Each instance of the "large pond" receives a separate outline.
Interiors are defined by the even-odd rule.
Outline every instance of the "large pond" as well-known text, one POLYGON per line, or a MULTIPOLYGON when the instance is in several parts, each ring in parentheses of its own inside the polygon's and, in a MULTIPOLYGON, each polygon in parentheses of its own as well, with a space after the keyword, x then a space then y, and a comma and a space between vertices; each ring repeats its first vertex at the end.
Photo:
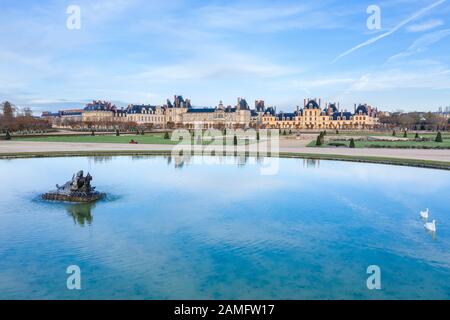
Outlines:
POLYGON ((272 175, 261 175, 261 164, 235 159, 221 164, 195 160, 184 164, 168 157, 134 157, 88 158, 53 158, 10 160, 0 160, 0 299, 320 299, 450 299, 450 172, 417 168, 328 161, 308 161, 300 159, 279 159, 279 173, 272 175), (39 195, 72 178, 72 174, 79 169, 90 171, 98 190, 108 192, 108 197, 94 205, 74 205, 41 201, 39 195), (79 266, 81 273, 81 290, 68 290, 66 268, 71 265, 79 266), (437 219, 437 232, 433 235, 425 230, 418 211, 430 207, 430 218, 437 219), (379 266, 381 290, 369 290, 367 268, 372 265, 379 266))

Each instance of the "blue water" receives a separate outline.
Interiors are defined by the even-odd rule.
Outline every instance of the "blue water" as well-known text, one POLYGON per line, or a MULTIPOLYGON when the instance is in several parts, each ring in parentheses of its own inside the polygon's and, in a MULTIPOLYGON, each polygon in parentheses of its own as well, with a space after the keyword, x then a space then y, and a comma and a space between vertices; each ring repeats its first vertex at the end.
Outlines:
POLYGON ((299 159, 280 159, 278 174, 266 176, 260 174, 260 165, 249 163, 198 164, 194 161, 181 165, 172 159, 163 157, 131 157, 0 160, 0 299, 386 299, 450 299, 450 172, 417 168, 328 161, 306 161, 299 159), (108 198, 93 205, 73 205, 41 201, 39 195, 66 181, 79 169, 90 171, 98 190, 108 192, 108 198), (66 286, 66 267, 77 264, 81 270, 81 290, 68 290, 66 286), (381 290, 369 290, 366 285, 368 265, 378 265, 381 270, 381 290), (424 230, 418 211, 427 207, 438 222, 435 236, 424 230))

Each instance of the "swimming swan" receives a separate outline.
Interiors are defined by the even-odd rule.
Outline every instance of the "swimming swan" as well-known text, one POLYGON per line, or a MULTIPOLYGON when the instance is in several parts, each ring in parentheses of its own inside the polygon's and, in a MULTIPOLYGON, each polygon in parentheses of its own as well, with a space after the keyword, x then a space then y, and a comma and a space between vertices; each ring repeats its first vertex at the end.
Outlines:
POLYGON ((425 229, 432 232, 436 232, 436 220, 433 220, 430 224, 430 222, 424 224, 425 229))
POLYGON ((420 214, 421 218, 426 219, 428 219, 429 215, 429 210, 428 208, 424 211, 420 211, 420 214))

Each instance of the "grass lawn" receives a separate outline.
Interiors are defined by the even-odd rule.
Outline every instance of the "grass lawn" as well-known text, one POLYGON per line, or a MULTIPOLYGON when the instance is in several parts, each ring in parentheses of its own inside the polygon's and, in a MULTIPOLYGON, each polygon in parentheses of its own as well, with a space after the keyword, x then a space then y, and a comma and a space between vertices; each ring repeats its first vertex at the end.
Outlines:
POLYGON ((169 139, 164 139, 164 133, 154 133, 156 134, 136 135, 122 135, 118 136, 112 135, 98 135, 94 136, 86 135, 62 136, 54 136, 32 137, 21 137, 13 138, 14 141, 46 142, 61 142, 84 143, 123 143, 121 144, 129 143, 132 139, 136 141, 141 144, 176 144, 177 142, 172 141, 169 139))
MULTIPOLYGON (((437 142, 431 141, 420 142, 414 141, 355 141, 355 148, 390 148, 409 149, 413 148, 422 149, 450 149, 450 139, 444 137, 442 144, 437 142)), ((335 143, 339 144, 340 143, 345 144, 348 148, 349 144, 349 141, 330 140, 325 142, 321 147, 332 147, 330 148, 337 147, 331 144, 335 143)), ((316 141, 312 141, 312 142, 308 144, 308 147, 316 147, 316 141)))
MULTIPOLYGON (((348 132, 344 131, 339 132, 339 134, 335 134, 335 131, 329 130, 327 133, 327 137, 331 137, 348 136, 374 136, 381 137, 385 136, 388 137, 392 137, 392 131, 388 132, 362 132, 352 131, 348 132)), ((437 132, 427 132, 425 133, 419 133, 419 136, 425 138, 433 139, 437 136, 437 132)), ((414 139, 416 134, 415 132, 410 132, 406 134, 408 139, 414 139)), ((405 134, 401 131, 397 131, 395 138, 403 138, 405 134)), ((450 132, 442 132, 442 137, 450 139, 450 132)))
MULTIPOLYGON (((94 136, 86 135, 60 136, 25 137, 13 137, 12 141, 46 142, 59 142, 82 143, 113 143, 128 144, 132 139, 140 144, 169 144, 174 145, 179 143, 168 139, 164 139, 164 133, 151 133, 153 134, 139 135, 125 135, 115 136, 115 134, 109 135, 98 135, 94 136)), ((243 145, 247 143, 254 143, 255 141, 246 142, 244 139, 238 139, 238 145, 243 145)), ((222 144, 219 139, 223 137, 216 137, 216 143, 222 144)), ((202 141, 203 146, 212 143, 207 141, 202 141)), ((233 139, 233 137, 228 137, 228 139, 233 139)), ((182 144, 186 144, 184 140, 182 144)))

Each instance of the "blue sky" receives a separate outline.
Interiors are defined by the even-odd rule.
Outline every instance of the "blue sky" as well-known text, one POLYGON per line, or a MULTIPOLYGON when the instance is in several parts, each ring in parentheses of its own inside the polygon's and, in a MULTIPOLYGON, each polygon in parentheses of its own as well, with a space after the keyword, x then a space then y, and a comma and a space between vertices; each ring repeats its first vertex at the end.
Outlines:
POLYGON ((334 1, 220 1, 84 0, 60 1, 0 0, 0 100, 10 100, 18 106, 31 106, 37 111, 81 106, 91 99, 107 99, 122 105, 130 103, 162 104, 176 93, 190 98, 195 106, 216 106, 221 99, 227 105, 236 103, 237 97, 245 97, 252 105, 255 99, 264 99, 267 105, 277 106, 279 110, 289 111, 302 104, 305 97, 322 97, 322 101, 339 101, 341 106, 352 110, 353 103, 367 103, 388 110, 432 110, 450 105, 450 0, 334 1), (81 10, 81 30, 69 30, 66 26, 68 5, 78 5, 81 10), (368 30, 366 23, 370 15, 365 12, 369 4, 381 7, 381 30, 368 30))

